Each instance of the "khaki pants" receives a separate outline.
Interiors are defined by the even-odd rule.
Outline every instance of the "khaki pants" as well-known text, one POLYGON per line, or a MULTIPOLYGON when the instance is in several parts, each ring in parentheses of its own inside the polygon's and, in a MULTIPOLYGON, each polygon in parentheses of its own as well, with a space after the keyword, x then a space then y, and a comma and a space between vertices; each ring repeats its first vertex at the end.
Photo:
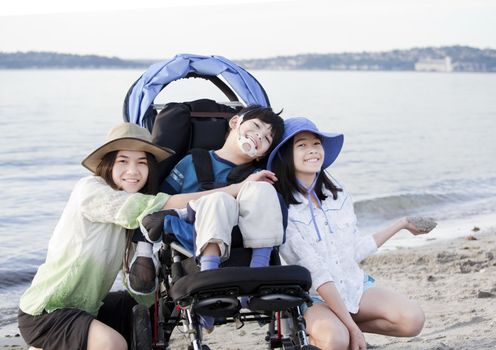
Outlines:
POLYGON ((227 260, 230 253, 231 233, 234 226, 238 225, 243 238, 244 246, 248 248, 258 248, 279 246, 283 240, 283 222, 280 204, 274 187, 266 182, 259 182, 249 181, 244 183, 236 198, 224 192, 218 192, 204 196, 189 203, 190 207, 196 212, 195 226, 196 234, 196 255, 200 256, 207 243, 218 243, 221 253, 221 260, 227 260))

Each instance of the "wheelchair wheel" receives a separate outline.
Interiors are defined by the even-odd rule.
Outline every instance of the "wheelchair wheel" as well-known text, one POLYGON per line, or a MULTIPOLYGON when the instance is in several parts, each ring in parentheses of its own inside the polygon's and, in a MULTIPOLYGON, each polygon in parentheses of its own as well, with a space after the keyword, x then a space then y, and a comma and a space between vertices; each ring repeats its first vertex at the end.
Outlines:
POLYGON ((294 343, 289 339, 284 339, 281 344, 282 349, 285 350, 319 350, 321 349, 317 347, 312 345, 303 345, 301 346, 294 343))
POLYGON ((292 339, 286 338, 281 340, 281 348, 284 350, 297 350, 297 348, 291 340, 292 339))
POLYGON ((143 305, 137 305, 133 307, 132 314, 132 337, 131 350, 152 350, 152 333, 150 317, 148 308, 143 305))

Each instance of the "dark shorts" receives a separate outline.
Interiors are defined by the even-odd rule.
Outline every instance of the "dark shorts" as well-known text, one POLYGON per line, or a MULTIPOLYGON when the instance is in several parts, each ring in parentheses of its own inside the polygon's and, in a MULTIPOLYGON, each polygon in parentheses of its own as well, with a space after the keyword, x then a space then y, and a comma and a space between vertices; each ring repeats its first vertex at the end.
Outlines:
POLYGON ((50 313, 45 312, 40 315, 34 316, 27 314, 20 310, 18 316, 18 323, 21 335, 28 345, 47 350, 69 349, 86 350, 88 337, 88 333, 91 322, 96 319, 111 327, 117 331, 130 343, 132 307, 137 304, 127 292, 121 291, 119 292, 110 292, 104 300, 96 318, 90 314, 82 310, 76 309, 60 309, 50 313))

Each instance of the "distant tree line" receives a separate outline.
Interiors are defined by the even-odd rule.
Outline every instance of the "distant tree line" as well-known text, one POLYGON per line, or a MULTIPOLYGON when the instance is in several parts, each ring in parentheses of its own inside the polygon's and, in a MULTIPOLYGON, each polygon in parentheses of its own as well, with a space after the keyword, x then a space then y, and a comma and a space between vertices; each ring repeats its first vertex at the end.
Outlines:
POLYGON ((397 50, 382 52, 371 52, 324 54, 305 54, 290 56, 280 56, 272 58, 262 59, 240 60, 236 62, 247 69, 261 69, 302 70, 367 70, 390 71, 410 71, 415 69, 415 63, 427 59, 442 59, 450 56, 454 71, 492 72, 496 72, 496 50, 490 49, 481 49, 464 46, 450 46, 448 47, 440 47, 414 48, 406 50, 397 50))
MULTIPOLYGON (((450 57, 454 71, 491 72, 496 72, 496 50, 490 49, 482 49, 465 46, 449 46, 447 47, 438 47, 414 48, 406 50, 397 50, 381 52, 340 53, 318 54, 305 54, 289 56, 283 56, 261 59, 252 59, 238 60, 235 62, 249 70, 365 70, 390 71, 410 71, 415 69, 415 63, 427 59, 439 59, 450 57)), ((70 69, 75 68, 79 69, 144 68, 158 60, 127 60, 118 58, 93 55, 78 55, 49 52, 27 52, 5 53, 0 52, 0 69, 53 69, 57 68, 70 69)))
POLYGON ((73 69, 110 68, 139 68, 146 67, 148 62, 144 62, 128 60, 124 60, 116 57, 109 57, 93 55, 82 55, 66 54, 50 52, 27 52, 5 53, 0 52, 0 69, 43 69, 54 68, 73 69))

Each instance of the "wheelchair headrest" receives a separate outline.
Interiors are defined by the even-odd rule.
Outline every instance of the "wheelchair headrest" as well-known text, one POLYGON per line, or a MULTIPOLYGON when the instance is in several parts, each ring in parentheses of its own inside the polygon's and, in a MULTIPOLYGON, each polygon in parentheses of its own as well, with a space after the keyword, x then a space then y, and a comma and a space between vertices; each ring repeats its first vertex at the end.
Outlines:
POLYGON ((162 180, 183 157, 193 148, 201 148, 209 150, 213 150, 221 148, 224 143, 226 134, 228 130, 228 121, 232 116, 236 114, 237 110, 233 108, 208 99, 195 100, 195 101, 180 103, 168 103, 155 117, 150 119, 150 124, 146 126, 151 130, 153 142, 161 146, 170 148, 177 153, 170 157, 165 161, 160 164, 160 180, 162 180))

